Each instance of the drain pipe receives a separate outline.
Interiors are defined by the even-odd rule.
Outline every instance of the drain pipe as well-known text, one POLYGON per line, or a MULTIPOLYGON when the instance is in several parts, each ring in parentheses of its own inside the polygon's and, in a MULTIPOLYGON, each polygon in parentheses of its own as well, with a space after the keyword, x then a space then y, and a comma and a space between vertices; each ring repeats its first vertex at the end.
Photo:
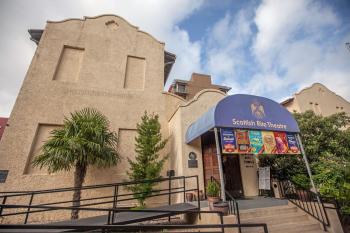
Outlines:
POLYGON ((223 201, 226 201, 225 188, 224 183, 223 168, 222 163, 221 150, 219 142, 218 131, 218 130, 216 127, 214 128, 215 138, 216 145, 217 157, 219 169, 220 182, 221 192, 221 197, 223 201))

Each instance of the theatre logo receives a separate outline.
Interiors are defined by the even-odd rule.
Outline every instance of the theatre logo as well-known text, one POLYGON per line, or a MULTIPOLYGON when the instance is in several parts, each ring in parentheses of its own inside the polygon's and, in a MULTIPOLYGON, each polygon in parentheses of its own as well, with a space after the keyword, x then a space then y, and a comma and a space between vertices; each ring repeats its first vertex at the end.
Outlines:
POLYGON ((268 119, 262 120, 262 119, 266 117, 264 109, 264 107, 261 103, 256 100, 255 100, 251 103, 250 107, 252 115, 253 116, 259 120, 245 119, 241 119, 233 118, 232 121, 233 125, 238 128, 240 127, 245 128, 257 129, 276 130, 285 130, 287 129, 287 125, 279 123, 277 123, 267 120, 268 119))
POLYGON ((251 105, 251 111, 254 116, 259 119, 261 119, 265 117, 265 115, 264 108, 262 104, 256 100, 255 99, 251 105))

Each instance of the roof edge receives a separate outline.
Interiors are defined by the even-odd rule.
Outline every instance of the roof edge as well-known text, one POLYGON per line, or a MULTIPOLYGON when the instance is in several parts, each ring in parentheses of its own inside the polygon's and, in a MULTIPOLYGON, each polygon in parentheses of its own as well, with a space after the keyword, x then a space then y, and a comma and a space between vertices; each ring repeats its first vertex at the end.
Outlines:
POLYGON ((157 39, 152 35, 147 32, 144 31, 139 29, 139 27, 132 24, 128 21, 122 17, 118 15, 112 14, 100 14, 102 15, 92 16, 85 16, 82 18, 69 18, 61 20, 55 20, 57 21, 51 20, 47 20, 47 23, 62 23, 70 21, 86 21, 86 19, 95 19, 103 17, 110 16, 116 17, 122 20, 128 24, 130 26, 137 30, 138 32, 143 33, 149 36, 155 40, 159 43, 165 45, 165 42, 163 42, 157 39))
POLYGON ((314 83, 309 86, 302 89, 298 92, 297 92, 293 95, 298 95, 302 93, 302 92, 312 88, 313 87, 318 84, 319 85, 323 86, 326 89, 337 96, 338 97, 339 97, 345 101, 350 104, 350 102, 340 95, 339 95, 335 92, 329 89, 328 87, 321 83, 317 82, 314 83))

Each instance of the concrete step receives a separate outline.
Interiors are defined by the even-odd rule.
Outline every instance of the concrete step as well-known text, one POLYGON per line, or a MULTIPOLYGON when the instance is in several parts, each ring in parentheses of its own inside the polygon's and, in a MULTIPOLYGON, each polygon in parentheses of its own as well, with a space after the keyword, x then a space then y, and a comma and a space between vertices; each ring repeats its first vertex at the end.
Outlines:
MULTIPOLYGON (((319 233, 324 232, 321 227, 321 226, 317 221, 310 217, 304 212, 297 209, 297 207, 290 205, 283 206, 272 207, 262 208, 258 208, 254 209, 244 210, 240 212, 241 223, 266 223, 268 227, 269 233, 299 233, 303 232, 308 233, 319 233)), ((263 228, 245 228, 241 230, 244 233, 263 233, 263 228)))
POLYGON ((241 219, 249 218, 253 218, 262 216, 266 216, 282 214, 294 213, 297 212, 297 207, 293 206, 291 206, 285 205, 287 206, 272 207, 264 208, 260 208, 245 210, 241 211, 240 214, 241 219))
MULTIPOLYGON (((270 231, 270 230, 267 232, 272 233, 326 233, 325 231, 321 230, 304 230, 306 231, 302 230, 289 230, 283 231, 285 230, 281 231, 270 231)), ((243 231, 242 229, 242 233, 264 233, 264 231, 263 230, 255 231, 243 231)))
POLYGON ((294 213, 280 214, 264 216, 255 217, 242 219, 241 220, 242 223, 265 223, 269 225, 274 225, 291 223, 295 223, 309 220, 308 215, 303 213, 297 212, 294 213))
MULTIPOLYGON (((286 233, 293 233, 311 231, 319 231, 321 230, 320 226, 317 222, 309 221, 299 221, 301 222, 293 223, 288 223, 272 225, 268 225, 268 227, 269 233, 277 233, 281 232, 286 233)), ((250 229, 246 228, 241 230, 244 233, 256 233, 263 232, 263 230, 258 228, 252 228, 250 229)))

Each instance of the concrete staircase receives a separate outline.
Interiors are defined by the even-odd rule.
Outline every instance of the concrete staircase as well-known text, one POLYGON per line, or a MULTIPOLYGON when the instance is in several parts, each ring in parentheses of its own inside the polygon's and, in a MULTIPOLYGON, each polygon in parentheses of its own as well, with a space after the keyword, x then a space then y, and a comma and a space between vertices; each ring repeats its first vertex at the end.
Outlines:
MULTIPOLYGON (((318 221, 309 216, 304 212, 300 210, 295 206, 288 204, 290 205, 285 205, 273 207, 260 208, 244 210, 240 212, 241 219, 241 223, 266 223, 268 228, 269 233, 320 233, 324 233, 322 227, 318 221)), ((241 231, 244 233, 258 233, 263 232, 263 229, 255 228, 246 228, 241 231)))

